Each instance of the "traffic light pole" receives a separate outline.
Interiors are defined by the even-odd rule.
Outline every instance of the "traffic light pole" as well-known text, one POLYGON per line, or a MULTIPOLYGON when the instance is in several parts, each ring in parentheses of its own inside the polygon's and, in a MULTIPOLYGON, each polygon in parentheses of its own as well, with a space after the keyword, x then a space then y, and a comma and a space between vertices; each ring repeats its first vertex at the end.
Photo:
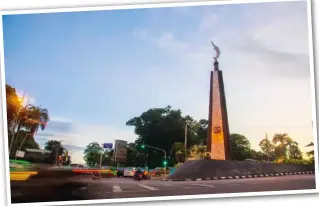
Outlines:
POLYGON ((163 152, 164 152, 164 157, 166 161, 166 154, 165 150, 164 150, 160 148, 155 147, 148 145, 144 144, 144 146, 155 149, 159 150, 163 152))
MULTIPOLYGON (((166 162, 166 156, 167 158, 166 151, 160 148, 154 147, 149 145, 143 144, 146 148, 147 147, 162 151, 164 154, 164 158, 166 162)), ((164 164, 164 167, 166 173, 166 164, 164 164)))

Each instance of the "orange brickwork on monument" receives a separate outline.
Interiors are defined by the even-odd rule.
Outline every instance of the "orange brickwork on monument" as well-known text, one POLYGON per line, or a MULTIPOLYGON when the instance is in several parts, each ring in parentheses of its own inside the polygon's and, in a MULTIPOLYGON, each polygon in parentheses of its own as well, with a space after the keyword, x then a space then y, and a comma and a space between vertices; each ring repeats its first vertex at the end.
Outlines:
POLYGON ((215 62, 215 70, 211 72, 210 96, 209 111, 208 139, 208 150, 211 155, 211 159, 220 160, 227 160, 231 159, 230 155, 229 132, 228 120, 227 115, 225 94, 223 82, 222 72, 218 68, 218 64, 219 63, 215 62))

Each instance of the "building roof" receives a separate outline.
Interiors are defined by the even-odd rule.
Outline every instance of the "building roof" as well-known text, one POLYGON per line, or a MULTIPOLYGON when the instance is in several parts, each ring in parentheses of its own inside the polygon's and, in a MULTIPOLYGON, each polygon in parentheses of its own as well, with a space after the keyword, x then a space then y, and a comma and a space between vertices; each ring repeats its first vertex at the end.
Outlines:
POLYGON ((47 150, 36 149, 32 149, 26 148, 25 150, 28 152, 32 152, 45 153, 51 153, 51 151, 47 150))

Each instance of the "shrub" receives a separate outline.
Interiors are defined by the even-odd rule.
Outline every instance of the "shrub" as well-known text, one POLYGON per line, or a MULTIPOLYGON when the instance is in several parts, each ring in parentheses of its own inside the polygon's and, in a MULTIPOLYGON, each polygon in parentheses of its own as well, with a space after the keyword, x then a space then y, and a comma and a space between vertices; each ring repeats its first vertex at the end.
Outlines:
POLYGON ((301 159, 303 160, 295 159, 287 159, 282 162, 285 164, 292 164, 305 165, 309 165, 312 163, 308 160, 305 160, 301 159))

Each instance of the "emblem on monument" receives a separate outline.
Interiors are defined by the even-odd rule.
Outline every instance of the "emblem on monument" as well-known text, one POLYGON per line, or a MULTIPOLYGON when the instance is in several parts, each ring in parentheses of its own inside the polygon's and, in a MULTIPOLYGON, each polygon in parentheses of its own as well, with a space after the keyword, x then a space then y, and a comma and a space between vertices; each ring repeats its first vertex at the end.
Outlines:
POLYGON ((215 134, 218 133, 222 132, 221 131, 221 127, 219 126, 215 126, 213 130, 215 134))

